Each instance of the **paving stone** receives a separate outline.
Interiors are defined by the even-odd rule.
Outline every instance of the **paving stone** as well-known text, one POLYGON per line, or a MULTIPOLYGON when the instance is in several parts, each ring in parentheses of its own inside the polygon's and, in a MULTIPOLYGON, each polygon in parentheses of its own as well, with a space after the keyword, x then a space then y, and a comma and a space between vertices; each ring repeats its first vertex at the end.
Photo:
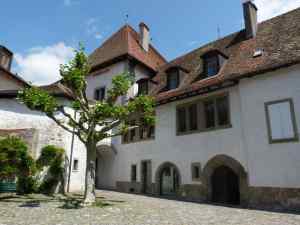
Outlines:
POLYGON ((103 208, 97 207, 93 207, 74 209, 66 209, 62 208, 64 203, 57 198, 54 199, 40 195, 30 198, 26 197, 10 198, 4 198, 0 194, 0 225, 213 225, 296 225, 300 224, 300 215, 297 214, 243 209, 194 203, 163 199, 138 195, 128 194, 106 191, 98 191, 97 196, 105 203, 111 204, 103 208))

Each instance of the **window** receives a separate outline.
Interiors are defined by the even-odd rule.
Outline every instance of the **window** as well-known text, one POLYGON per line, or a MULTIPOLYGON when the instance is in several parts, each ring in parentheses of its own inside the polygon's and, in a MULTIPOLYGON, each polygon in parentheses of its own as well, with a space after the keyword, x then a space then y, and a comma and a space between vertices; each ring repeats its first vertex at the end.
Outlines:
POLYGON ((228 98, 225 96, 216 99, 217 114, 218 120, 218 124, 219 126, 223 126, 229 124, 229 109, 228 98))
POLYGON ((178 132, 185 132, 187 130, 186 127, 187 129, 186 124, 186 109, 184 108, 180 108, 177 110, 178 124, 178 132))
POLYGON ((213 51, 209 52, 202 57, 204 65, 203 66, 204 70, 202 75, 201 73, 201 78, 206 78, 214 76, 218 74, 227 57, 218 51, 213 51))
POLYGON ((95 90, 95 100, 102 101, 105 99, 105 87, 102 87, 95 90))
POLYGON ((217 97, 213 97, 195 102, 186 104, 177 108, 177 131, 180 135, 180 133, 195 132, 209 130, 213 129, 224 128, 230 126, 230 122, 229 101, 227 95, 222 95, 217 97))
POLYGON ((209 100, 204 103, 205 116, 206 122, 206 128, 211 128, 215 127, 215 105, 214 100, 209 100))
POLYGON ((189 106, 188 111, 189 109, 189 126, 190 130, 197 130, 198 128, 198 119, 197 104, 191 104, 193 105, 189 106))
POLYGON ((192 163, 191 167, 192 181, 199 181, 201 177, 200 178, 201 170, 201 164, 199 163, 192 163))
POLYGON ((209 77, 213 76, 217 74, 218 74, 220 68, 219 63, 219 58, 217 54, 215 55, 210 56, 206 58, 205 59, 205 68, 206 76, 209 77))
MULTIPOLYGON (((135 139, 136 133, 136 129, 131 129, 129 132, 129 139, 130 141, 134 141, 135 139)), ((136 125, 136 121, 134 120, 130 122, 131 126, 135 126, 136 125)))
POLYGON ((145 124, 143 119, 139 117, 138 116, 136 120, 132 120, 129 122, 130 126, 132 126, 136 125, 137 127, 134 129, 129 130, 127 133, 123 134, 122 140, 124 144, 129 143, 147 140, 151 140, 155 138, 155 127, 156 126, 152 125, 145 124))
POLYGON ((73 164, 73 171, 78 171, 79 169, 79 160, 78 159, 74 159, 73 164))
POLYGON ((144 81, 140 81, 138 84, 138 95, 147 95, 148 93, 148 80, 142 80, 144 81))
POLYGON ((169 71, 167 77, 167 89, 169 90, 176 89, 179 85, 179 70, 177 69, 173 69, 169 71))
POLYGON ((294 108, 292 99, 283 100, 271 102, 265 104, 267 124, 269 136, 270 143, 283 142, 288 141, 297 141, 298 139, 297 127, 296 122, 294 108))
POLYGON ((132 165, 131 168, 131 182, 136 182, 137 180, 137 165, 132 165))

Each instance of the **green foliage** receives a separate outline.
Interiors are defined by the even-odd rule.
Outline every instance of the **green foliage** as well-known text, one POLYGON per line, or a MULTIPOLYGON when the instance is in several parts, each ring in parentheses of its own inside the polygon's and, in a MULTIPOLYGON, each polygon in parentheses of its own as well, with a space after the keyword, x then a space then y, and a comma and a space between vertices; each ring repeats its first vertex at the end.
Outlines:
MULTIPOLYGON (((60 67, 60 73, 62 78, 61 82, 69 91, 73 98, 71 104, 71 108, 77 112, 77 118, 70 114, 64 110, 64 105, 60 105, 57 100, 46 92, 34 87, 29 88, 19 93, 18 97, 20 101, 26 105, 31 109, 43 112, 60 126, 67 131, 75 134, 85 145, 87 149, 87 154, 91 154, 96 148, 96 144, 105 138, 121 135, 131 129, 132 124, 128 124, 132 115, 136 114, 143 119, 142 125, 147 124, 151 125, 155 122, 154 113, 154 99, 148 96, 143 96, 133 97, 127 104, 123 105, 118 102, 119 97, 126 95, 134 82, 134 77, 128 73, 120 74, 112 78, 112 87, 108 90, 107 98, 102 101, 96 101, 88 99, 86 95, 87 84, 86 79, 90 72, 90 67, 88 58, 84 52, 84 48, 80 46, 79 50, 76 51, 73 59, 68 63, 60 67), (64 116, 65 121, 60 118, 64 116)), ((61 159, 56 155, 55 161, 51 161, 50 172, 56 174, 61 174, 62 170, 61 165, 61 159)), ((52 150, 47 150, 38 162, 38 169, 46 165, 46 157, 52 158, 53 154, 52 150)), ((48 181, 42 187, 47 187, 51 186, 52 182, 48 181)), ((87 182, 92 179, 86 179, 87 182)), ((92 169, 90 166, 88 169, 92 169)))
POLYGON ((115 101, 118 97, 126 94, 130 87, 133 83, 133 77, 128 73, 123 73, 125 74, 120 74, 113 77, 112 82, 112 87, 109 91, 108 89, 108 101, 106 102, 112 103, 116 102, 115 101))
POLYGON ((69 62, 69 63, 65 65, 61 65, 60 71, 61 77, 62 75, 62 80, 65 85, 75 92, 74 94, 78 95, 79 94, 86 88, 86 82, 85 77, 89 74, 90 68, 87 56, 85 55, 83 46, 81 45, 79 49, 75 51, 75 55, 74 59, 69 62))
POLYGON ((29 87, 31 88, 26 88, 23 90, 19 92, 18 97, 19 100, 32 110, 40 111, 51 115, 57 110, 58 104, 55 98, 47 93, 47 92, 37 87, 29 87))
POLYGON ((39 191, 46 194, 51 194, 55 191, 56 187, 59 183, 63 181, 64 177, 63 178, 64 170, 64 156, 65 152, 64 149, 52 145, 48 145, 43 148, 40 156, 38 160, 37 161, 37 166, 40 171, 42 171, 44 167, 49 167, 48 169, 48 173, 46 178, 42 183, 39 188, 39 191))
POLYGON ((18 177, 17 186, 17 193, 20 194, 29 194, 37 192, 38 188, 38 184, 36 178, 32 176, 20 176, 18 177))
POLYGON ((34 178, 36 171, 35 163, 32 157, 29 155, 27 147, 23 140, 17 137, 10 137, 4 138, 0 140, 0 180, 13 180, 17 177, 17 191, 20 193, 29 193, 33 192, 36 188, 36 181, 34 178))

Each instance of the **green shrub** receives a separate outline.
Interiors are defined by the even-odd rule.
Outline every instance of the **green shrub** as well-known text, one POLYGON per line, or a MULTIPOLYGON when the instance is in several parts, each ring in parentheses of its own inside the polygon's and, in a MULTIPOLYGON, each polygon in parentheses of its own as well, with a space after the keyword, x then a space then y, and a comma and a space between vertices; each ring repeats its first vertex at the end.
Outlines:
POLYGON ((26 143, 22 139, 12 136, 0 139, 0 180, 5 181, 14 181, 17 177, 17 192, 22 194, 26 194, 34 192, 36 188, 36 182, 34 176, 36 172, 36 168, 34 159, 29 155, 26 143))
POLYGON ((47 176, 46 177, 42 183, 39 188, 39 192, 46 194, 52 194, 54 193, 57 186, 60 182, 63 184, 64 178, 64 153, 65 153, 64 149, 51 145, 47 145, 49 146, 45 146, 42 150, 41 155, 37 161, 37 166, 39 170, 43 170, 44 167, 49 167, 47 172, 47 176))

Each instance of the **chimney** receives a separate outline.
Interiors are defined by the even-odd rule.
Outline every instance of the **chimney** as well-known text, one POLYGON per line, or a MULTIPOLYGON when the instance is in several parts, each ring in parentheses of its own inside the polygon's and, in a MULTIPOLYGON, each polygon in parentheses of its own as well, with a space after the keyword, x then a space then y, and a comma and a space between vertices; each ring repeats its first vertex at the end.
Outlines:
POLYGON ((7 70, 8 71, 10 71, 11 67, 12 60, 13 56, 13 53, 5 47, 1 45, 0 46, 0 67, 1 67, 7 70))
POLYGON ((249 39, 256 37, 257 29, 257 12, 258 10, 256 6, 253 2, 253 0, 243 0, 243 7, 245 24, 246 34, 246 38, 249 39))
POLYGON ((149 33, 150 29, 149 28, 145 23, 141 22, 139 25, 140 31, 140 44, 143 48, 144 50, 148 52, 149 48, 150 40, 150 31, 149 33))

